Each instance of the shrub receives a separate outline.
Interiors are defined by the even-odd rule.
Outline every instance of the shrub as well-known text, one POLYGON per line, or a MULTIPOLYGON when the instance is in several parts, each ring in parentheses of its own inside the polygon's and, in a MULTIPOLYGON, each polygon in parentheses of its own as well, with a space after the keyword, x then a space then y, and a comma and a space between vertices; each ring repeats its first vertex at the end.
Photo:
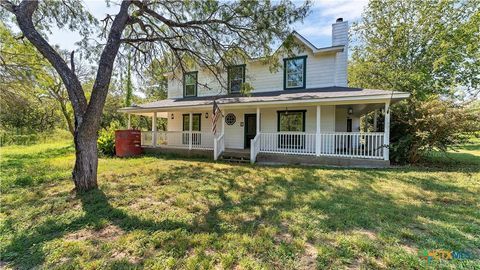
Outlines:
POLYGON ((433 97, 425 101, 420 101, 412 99, 407 102, 397 105, 393 111, 392 115, 391 138, 391 160, 397 163, 417 163, 427 153, 432 150, 439 150, 444 152, 461 144, 466 142, 480 130, 480 115, 477 110, 457 104, 450 100, 443 100, 437 97, 433 97))
POLYGON ((99 136, 97 140, 98 150, 101 155, 108 156, 114 156, 115 154, 115 130, 117 130, 118 129, 120 125, 118 121, 112 121, 109 127, 105 129, 101 129, 99 133, 99 136))

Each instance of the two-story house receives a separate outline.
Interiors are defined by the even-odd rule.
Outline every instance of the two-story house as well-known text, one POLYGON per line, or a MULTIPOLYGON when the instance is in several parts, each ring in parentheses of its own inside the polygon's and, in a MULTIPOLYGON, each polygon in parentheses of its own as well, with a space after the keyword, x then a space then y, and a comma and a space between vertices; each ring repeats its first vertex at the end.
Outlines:
POLYGON ((153 118, 152 131, 142 131, 142 144, 146 150, 183 152, 187 154, 194 153, 204 153, 214 158, 239 156, 251 161, 309 163, 340 165, 364 165, 383 166, 388 164, 389 156, 388 146, 389 144, 390 104, 408 97, 409 93, 371 89, 349 88, 347 84, 348 42, 348 23, 340 18, 332 25, 332 47, 318 48, 295 31, 294 38, 305 48, 294 57, 285 57, 279 70, 272 73, 267 65, 258 60, 253 60, 230 67, 226 73, 228 87, 222 87, 210 73, 203 69, 189 71, 183 74, 170 75, 168 83, 168 99, 120 109, 121 113, 151 115, 153 118), (374 111, 375 117, 373 127, 368 128, 360 123, 361 116, 374 111), (156 121, 159 116, 167 119, 167 131, 157 131, 156 121), (245 82, 253 87, 251 94, 245 96, 240 94, 241 85, 245 82), (212 122, 214 99, 222 115, 212 122), (382 125, 377 125, 377 115, 383 117, 382 125))

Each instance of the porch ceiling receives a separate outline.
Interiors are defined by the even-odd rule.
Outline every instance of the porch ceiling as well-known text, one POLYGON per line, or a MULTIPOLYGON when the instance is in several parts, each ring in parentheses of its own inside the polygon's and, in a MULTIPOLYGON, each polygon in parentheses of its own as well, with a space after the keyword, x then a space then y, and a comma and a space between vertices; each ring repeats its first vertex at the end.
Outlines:
POLYGON ((353 110, 353 116, 355 116, 359 117, 369 112, 376 110, 383 109, 385 108, 385 104, 379 103, 373 103, 371 104, 353 104, 337 105, 338 108, 346 108, 344 109, 352 108, 353 110))
POLYGON ((327 87, 322 88, 295 90, 288 90, 258 93, 253 93, 249 96, 235 95, 212 96, 202 97, 195 97, 175 99, 168 99, 140 105, 132 107, 119 108, 119 112, 139 114, 146 113, 151 116, 151 112, 158 111, 166 112, 185 108, 190 109, 194 107, 197 109, 210 109, 215 98, 220 107, 233 107, 260 106, 264 107, 291 104, 299 104, 312 105, 312 103, 319 104, 362 104, 383 103, 391 99, 392 103, 409 97, 409 94, 405 92, 378 90, 379 89, 368 89, 341 87, 327 87))

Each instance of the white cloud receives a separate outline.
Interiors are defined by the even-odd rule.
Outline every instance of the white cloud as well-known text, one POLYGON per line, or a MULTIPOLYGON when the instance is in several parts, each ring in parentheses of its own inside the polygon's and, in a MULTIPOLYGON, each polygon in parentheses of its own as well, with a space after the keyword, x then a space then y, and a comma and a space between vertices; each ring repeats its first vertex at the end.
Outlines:
POLYGON ((312 25, 308 26, 302 27, 296 31, 300 32, 302 35, 317 36, 330 36, 332 32, 332 29, 330 25, 318 26, 313 26, 312 25))
POLYGON ((325 0, 323 1, 318 1, 314 2, 313 10, 319 12, 321 17, 325 17, 336 18, 341 17, 347 20, 357 20, 361 15, 364 7, 368 4, 368 0, 325 0))
POLYGON ((318 0, 314 2, 309 15, 303 23, 298 23, 293 26, 299 33, 318 46, 327 46, 331 43, 332 25, 336 19, 340 17, 351 23, 359 20, 363 11, 364 7, 368 4, 368 0, 318 0))

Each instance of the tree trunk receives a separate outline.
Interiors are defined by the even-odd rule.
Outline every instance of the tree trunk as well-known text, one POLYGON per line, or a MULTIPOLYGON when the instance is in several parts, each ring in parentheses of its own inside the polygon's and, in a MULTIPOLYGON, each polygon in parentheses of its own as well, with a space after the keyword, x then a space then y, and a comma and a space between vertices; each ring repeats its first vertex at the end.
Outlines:
POLYGON ((98 163, 97 140, 97 136, 80 136, 77 132, 74 137, 76 156, 75 165, 72 174, 75 185, 76 192, 82 192, 97 188, 97 173, 98 163))
POLYGON ((89 102, 87 100, 80 81, 75 73, 72 64, 72 70, 60 55, 35 28, 33 21, 33 14, 37 10, 39 2, 31 0, 22 0, 19 5, 15 5, 9 1, 0 1, 0 5, 15 15, 20 29, 24 35, 52 65, 59 75, 66 88, 69 99, 72 105, 75 123, 74 139, 76 154, 75 166, 72 174, 77 193, 97 188, 97 170, 98 166, 97 139, 100 120, 108 91, 115 59, 121 44, 122 33, 126 26, 129 18, 128 9, 132 1, 122 1, 119 13, 115 17, 111 25, 106 44, 99 59, 97 73, 89 102))

